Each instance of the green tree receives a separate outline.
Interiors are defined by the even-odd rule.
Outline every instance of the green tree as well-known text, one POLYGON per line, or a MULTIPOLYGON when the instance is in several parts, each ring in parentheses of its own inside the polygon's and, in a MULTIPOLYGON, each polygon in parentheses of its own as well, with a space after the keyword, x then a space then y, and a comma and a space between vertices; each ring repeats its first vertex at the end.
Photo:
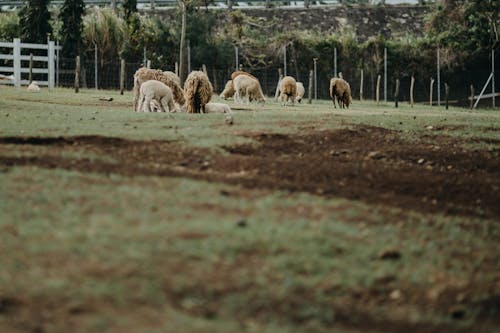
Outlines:
POLYGON ((50 14, 48 10, 48 5, 51 0, 29 0, 23 8, 19 12, 21 32, 21 37, 23 41, 34 43, 46 43, 48 35, 52 34, 52 28, 50 24, 50 14))
POLYGON ((123 0, 123 5, 122 3, 123 9, 124 17, 127 22, 134 16, 134 14, 138 12, 137 7, 137 0, 123 0))
POLYGON ((62 47, 62 56, 64 57, 73 58, 81 53, 82 49, 83 16, 85 11, 85 5, 83 0, 65 0, 60 12, 59 18, 62 22, 62 26, 60 31, 62 47))
POLYGON ((436 6, 435 10, 431 13, 427 19, 426 29, 429 37, 446 52, 451 55, 443 61, 450 63, 461 64, 469 58, 483 55, 489 52, 493 48, 497 48, 499 43, 498 29, 500 25, 500 1, 496 0, 471 0, 467 1, 447 0, 442 0, 436 6))

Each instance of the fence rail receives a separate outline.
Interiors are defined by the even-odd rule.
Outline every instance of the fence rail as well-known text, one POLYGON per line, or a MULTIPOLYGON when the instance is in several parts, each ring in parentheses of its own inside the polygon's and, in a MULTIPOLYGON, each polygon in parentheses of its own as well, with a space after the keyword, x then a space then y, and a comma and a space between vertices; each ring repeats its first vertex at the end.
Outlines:
POLYGON ((47 85, 50 89, 55 86, 57 51, 61 50, 61 46, 56 46, 54 41, 49 41, 45 44, 22 43, 19 38, 15 38, 12 42, 0 42, 0 48, 7 49, 6 53, 0 54, 0 59, 11 63, 11 66, 0 66, 0 72, 14 75, 12 81, 2 81, 2 83, 11 84, 17 87, 30 82, 22 77, 22 73, 40 74, 41 79, 37 79, 38 85, 47 85), (45 52, 46 50, 46 55, 40 55, 32 56, 33 50, 45 52), (26 61, 31 62, 29 65, 37 64, 37 67, 26 68, 26 61), (26 55, 28 50, 31 55, 26 55))

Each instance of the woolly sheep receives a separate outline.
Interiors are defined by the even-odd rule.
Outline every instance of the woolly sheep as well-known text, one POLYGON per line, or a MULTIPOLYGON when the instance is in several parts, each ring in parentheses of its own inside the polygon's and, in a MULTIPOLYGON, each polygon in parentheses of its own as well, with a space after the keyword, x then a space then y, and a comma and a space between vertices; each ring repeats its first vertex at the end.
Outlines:
POLYGON ((221 92, 220 97, 224 99, 227 99, 233 96, 235 92, 233 82, 232 80, 228 80, 223 91, 221 92))
POLYGON ((173 93, 174 99, 180 106, 185 102, 182 89, 179 82, 178 78, 173 72, 169 72, 175 75, 173 76, 165 73, 160 70, 150 69, 143 67, 135 71, 134 77, 133 100, 133 104, 134 110, 137 110, 138 99, 140 92, 140 88, 143 83, 152 80, 156 80, 162 82, 171 88, 173 93))
POLYGON ((192 71, 188 76, 185 82, 184 87, 184 95, 186 102, 186 113, 204 113, 205 109, 205 105, 211 100, 213 88, 206 74, 201 71, 192 71))
POLYGON ((351 91, 350 86, 348 82, 341 78, 335 78, 337 77, 331 79, 330 84, 330 96, 336 109, 335 98, 336 98, 340 108, 345 108, 345 107, 349 108, 350 103, 352 102, 351 91))
POLYGON ((139 112, 143 110, 143 107, 145 112, 151 112, 151 106, 159 112, 161 111, 166 112, 175 112, 176 108, 174 104, 173 98, 173 94, 172 89, 162 82, 154 80, 150 80, 145 82, 141 85, 140 90, 139 102, 138 107, 136 111, 139 112), (153 102, 154 99, 157 102, 153 102))
MULTIPOLYGON (((232 97, 235 95, 234 83, 234 79, 238 76, 240 75, 244 75, 252 78, 258 81, 258 79, 254 76, 249 73, 242 71, 236 71, 231 74, 231 80, 229 80, 226 84, 224 91, 221 93, 221 97, 225 99, 232 97)), ((238 95, 235 96, 235 101, 240 102, 242 102, 241 101, 237 99, 238 95)))
POLYGON ((256 77, 247 72, 241 71, 236 71, 231 74, 231 79, 234 81, 235 78, 240 75, 244 75, 252 78, 256 80, 259 80, 256 77))
POLYGON ((297 94, 297 85, 296 81, 293 77, 289 76, 285 76, 281 81, 280 86, 280 98, 283 103, 284 107, 289 100, 291 100, 293 106, 294 104, 295 98, 297 94))
POLYGON ((296 99, 300 104, 302 99, 305 93, 305 89, 302 82, 296 82, 296 88, 297 86, 296 95, 296 99))
POLYGON ((252 101, 256 100, 260 103, 265 103, 265 98, 262 89, 258 80, 252 77, 244 75, 239 75, 233 80, 235 92, 235 101, 239 100, 243 97, 246 97, 247 104, 252 101))
POLYGON ((227 104, 221 103, 216 103, 210 102, 205 105, 205 112, 208 113, 224 113, 225 117, 225 123, 229 125, 233 125, 233 117, 231 108, 227 104))
POLYGON ((27 91, 32 92, 40 92, 40 90, 41 90, 36 81, 32 81, 27 88, 27 91))

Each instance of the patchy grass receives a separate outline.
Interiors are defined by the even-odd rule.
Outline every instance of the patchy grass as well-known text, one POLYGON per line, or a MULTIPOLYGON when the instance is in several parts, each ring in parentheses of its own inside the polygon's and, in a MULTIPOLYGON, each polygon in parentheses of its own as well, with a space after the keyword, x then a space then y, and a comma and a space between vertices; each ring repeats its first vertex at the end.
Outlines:
MULTIPOLYGON (((255 188, 177 177, 115 174, 0 164, 0 331, 11 332, 238 332, 411 332, 498 332, 499 301, 500 227, 496 220, 477 217, 436 214, 307 193, 255 188)), ((207 148, 218 151, 223 147, 254 141, 248 134, 268 133, 297 133, 354 127, 358 123, 397 130, 409 141, 439 135, 450 136, 468 149, 499 149, 499 115, 491 110, 449 110, 402 106, 396 111, 389 104, 378 107, 371 102, 355 103, 349 111, 333 109, 327 100, 285 109, 271 101, 263 109, 235 110, 235 125, 225 126, 222 115, 148 114, 131 112, 131 93, 85 91, 77 95, 66 89, 32 94, 12 88, 0 87, 0 137, 46 137, 96 135, 134 140, 168 140, 193 149, 207 148), (113 102, 98 101, 99 96, 113 96, 113 102)), ((44 146, 2 144, 0 157, 33 157, 37 155, 77 160, 84 158, 113 161, 108 155, 84 150, 58 151, 44 146)))

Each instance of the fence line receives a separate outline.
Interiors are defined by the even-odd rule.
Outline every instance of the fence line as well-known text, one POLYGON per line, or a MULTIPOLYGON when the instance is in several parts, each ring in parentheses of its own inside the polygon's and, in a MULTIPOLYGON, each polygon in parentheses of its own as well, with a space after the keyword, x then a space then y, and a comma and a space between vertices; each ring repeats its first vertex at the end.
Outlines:
POLYGON ((44 80, 37 80, 38 84, 47 86, 50 88, 54 88, 55 84, 56 68, 55 64, 56 58, 56 50, 60 50, 61 46, 55 46, 55 41, 49 41, 45 44, 22 43, 19 38, 14 38, 13 42, 0 42, 0 48, 7 49, 7 53, 0 54, 0 59, 10 61, 12 62, 12 66, 0 66, 0 72, 8 73, 13 75, 13 79, 11 82, 7 81, 2 81, 2 83, 11 84, 19 88, 22 84, 29 84, 29 80, 22 80, 22 73, 31 73, 29 68, 23 66, 23 62, 30 61, 31 59, 41 65, 43 67, 32 68, 31 72, 37 74, 43 74, 48 79, 44 80), (39 55, 31 57, 30 55, 22 55, 23 50, 41 50, 42 52, 46 50, 46 56, 41 56, 39 55))

